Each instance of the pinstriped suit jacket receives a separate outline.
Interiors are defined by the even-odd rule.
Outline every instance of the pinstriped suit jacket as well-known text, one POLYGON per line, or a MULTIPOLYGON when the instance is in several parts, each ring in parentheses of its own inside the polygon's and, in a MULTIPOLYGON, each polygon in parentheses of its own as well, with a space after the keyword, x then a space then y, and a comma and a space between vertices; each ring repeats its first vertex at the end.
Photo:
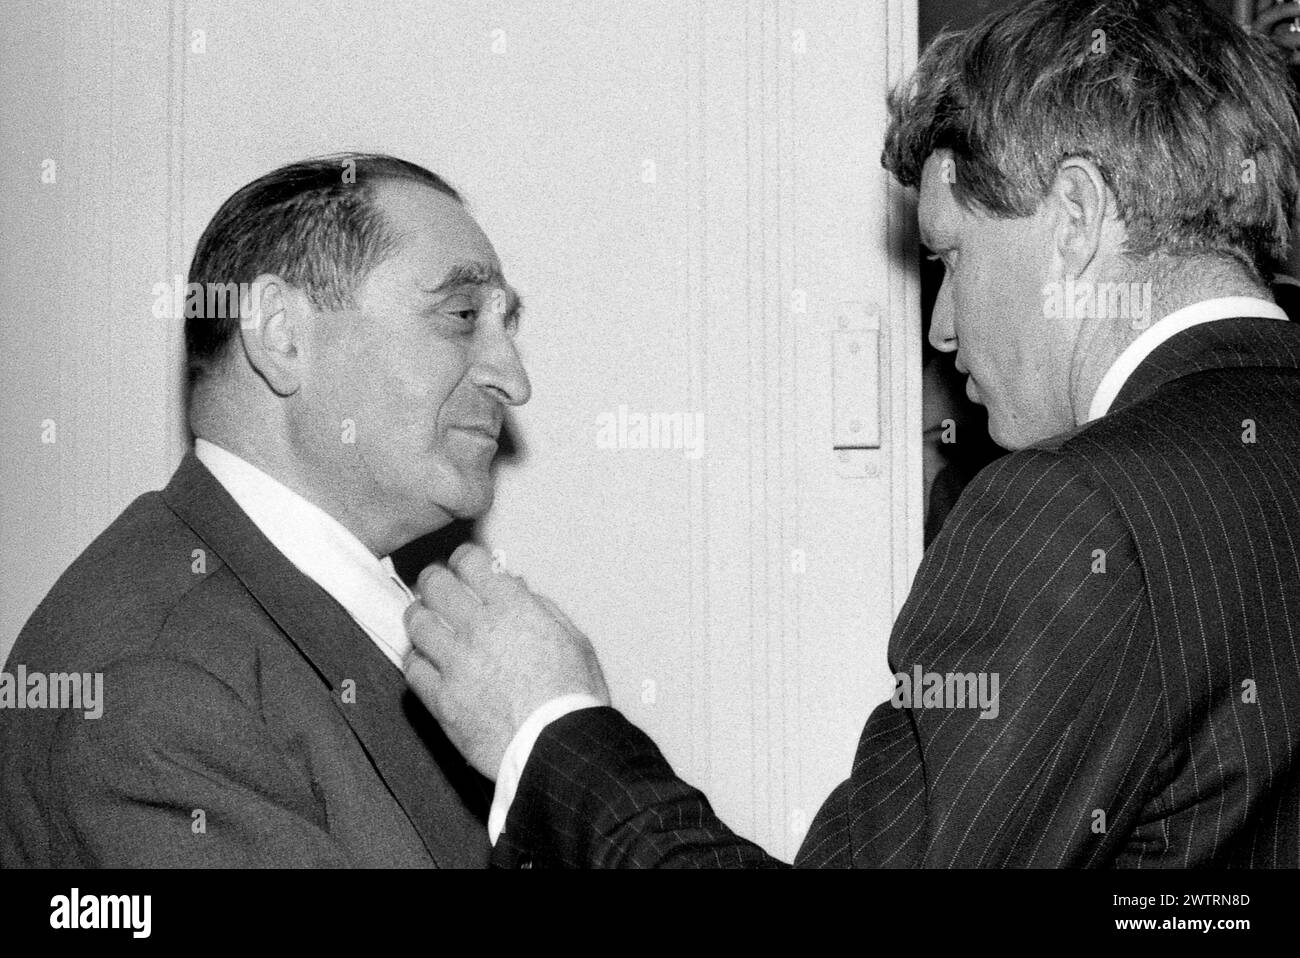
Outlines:
MULTIPOLYGON (((890 639, 893 672, 998 673, 999 716, 981 720, 979 709, 878 706, 865 725, 850 777, 835 789, 816 817, 795 863, 806 866, 930 866, 1296 867, 1300 860, 1300 327, 1276 320, 1243 318, 1205 324, 1178 334, 1154 351, 1125 383, 1108 416, 1040 446, 1009 455, 983 471, 966 491, 927 555, 890 639)), ((651 741, 611 708, 575 712, 545 730, 530 759, 493 861, 500 865, 759 867, 779 864, 723 826, 700 793, 676 778, 651 741)))

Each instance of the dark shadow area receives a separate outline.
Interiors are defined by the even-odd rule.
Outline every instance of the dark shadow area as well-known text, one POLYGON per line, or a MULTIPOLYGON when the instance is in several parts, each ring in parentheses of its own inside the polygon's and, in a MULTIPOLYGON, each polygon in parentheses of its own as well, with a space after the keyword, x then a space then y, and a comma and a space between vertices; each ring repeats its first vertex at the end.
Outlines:
POLYGON ((923 345, 922 349, 923 463, 925 515, 924 545, 928 548, 968 483, 987 465, 1006 452, 989 437, 986 410, 968 398, 965 391, 965 377, 956 369, 954 355, 936 350, 927 342, 934 305, 943 279, 943 265, 922 257, 920 265, 923 345))
POLYGON ((392 553, 391 557, 396 571, 409 588, 414 589, 419 573, 429 564, 435 562, 445 564, 457 547, 468 541, 478 541, 478 520, 456 520, 441 529, 415 540, 392 553))

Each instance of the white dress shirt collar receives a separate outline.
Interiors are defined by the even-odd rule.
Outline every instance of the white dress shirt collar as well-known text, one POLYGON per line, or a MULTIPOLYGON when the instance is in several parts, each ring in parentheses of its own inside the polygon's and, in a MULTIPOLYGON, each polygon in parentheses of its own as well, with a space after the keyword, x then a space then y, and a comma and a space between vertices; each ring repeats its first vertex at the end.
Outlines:
POLYGON ((1091 401, 1087 422, 1092 421, 1106 415, 1125 383, 1137 368, 1154 350, 1176 334, 1199 324, 1230 318, 1249 317, 1288 319, 1286 313, 1272 301, 1256 297, 1236 296, 1211 299, 1191 304, 1165 316, 1148 328, 1123 350, 1103 377, 1091 401))
POLYGON ((343 525, 327 513, 246 460, 206 440, 196 439, 195 454, 271 543, 305 575, 317 583, 343 607, 399 670, 410 646, 403 620, 404 611, 414 597, 397 575, 389 557, 379 559, 343 525))

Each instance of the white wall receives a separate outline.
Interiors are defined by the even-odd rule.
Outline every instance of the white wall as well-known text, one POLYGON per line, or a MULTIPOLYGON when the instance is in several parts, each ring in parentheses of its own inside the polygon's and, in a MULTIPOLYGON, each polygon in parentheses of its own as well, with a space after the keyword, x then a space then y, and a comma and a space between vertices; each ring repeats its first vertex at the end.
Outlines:
POLYGON ((0 371, 4 401, 0 555, 0 656, 59 571, 138 492, 162 485, 180 455, 180 324, 151 317, 153 283, 184 272, 196 238, 222 198, 279 162, 347 148, 391 151, 433 168, 463 190, 528 304, 522 341, 535 398, 514 420, 525 454, 502 471, 498 501, 483 533, 509 566, 558 600, 594 638, 618 702, 739 830, 787 857, 830 787, 846 774, 867 711, 889 693, 883 646, 920 554, 919 317, 911 260, 888 251, 908 248, 912 214, 879 165, 886 88, 914 59, 915 0, 594 2, 390 2, 366 17, 351 2, 139 1, 68 13, 25 0, 5 11, 11 26, 0 38, 0 231, 0 371), (832 446, 831 340, 840 318, 858 323, 876 316, 881 344, 881 448, 839 461, 832 446), (703 453, 598 448, 599 416, 628 410, 704 416, 703 453), (57 161, 57 183, 41 183, 43 159, 57 161), (56 421, 57 442, 41 443, 44 420, 56 421))
POLYGON ((0 659, 6 654, 24 621, 67 563, 140 492, 163 483, 177 458, 178 330, 152 318, 150 290, 168 271, 169 255, 182 253, 168 213, 172 163, 169 129, 169 18, 163 4, 119 5, 120 19, 112 19, 110 3, 58 8, 27 0, 6 5, 0 43, 0 380, 0 659))

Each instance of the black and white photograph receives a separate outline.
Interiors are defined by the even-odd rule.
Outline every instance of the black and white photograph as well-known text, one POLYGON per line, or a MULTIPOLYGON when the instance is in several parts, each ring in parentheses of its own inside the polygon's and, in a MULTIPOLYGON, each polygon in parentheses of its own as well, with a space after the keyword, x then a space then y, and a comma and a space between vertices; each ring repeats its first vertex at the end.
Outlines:
MULTIPOLYGON (((54 942, 212 941, 233 907, 298 915, 323 896, 419 921, 447 887, 481 903, 541 894, 528 871, 693 870, 654 887, 677 900, 745 900, 739 923, 760 931, 776 918, 731 869, 849 870, 854 877, 770 876, 788 917, 830 908, 828 889, 855 896, 874 930, 903 898, 940 931, 966 927, 944 901, 1010 930, 1050 919, 1052 941, 1208 942, 1226 951, 1290 924, 1300 849, 1300 2, 1238 0, 5 0, 0 17, 0 905, 7 927, 54 942)), ((550 894, 615 896, 590 911, 612 915, 644 891, 576 875, 550 894)))

